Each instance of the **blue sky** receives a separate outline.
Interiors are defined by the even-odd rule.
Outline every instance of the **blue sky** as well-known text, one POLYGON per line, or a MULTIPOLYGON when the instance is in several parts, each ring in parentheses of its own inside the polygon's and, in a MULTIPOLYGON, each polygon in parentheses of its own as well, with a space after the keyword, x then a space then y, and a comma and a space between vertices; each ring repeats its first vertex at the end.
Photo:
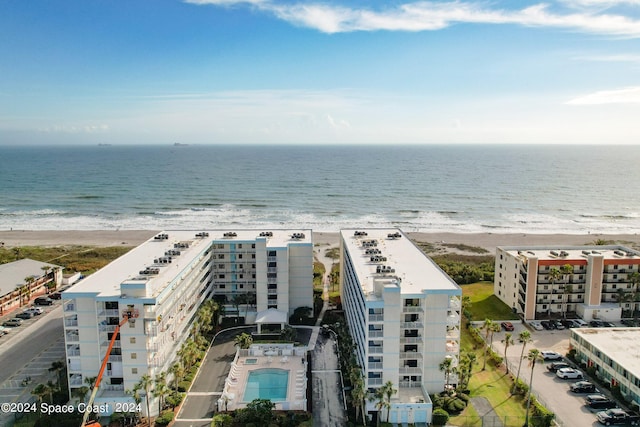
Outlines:
POLYGON ((64 143, 68 144, 213 143, 489 143, 638 144, 640 134, 640 0, 476 1, 411 1, 179 0, 4 0, 0 2, 0 144, 64 143))

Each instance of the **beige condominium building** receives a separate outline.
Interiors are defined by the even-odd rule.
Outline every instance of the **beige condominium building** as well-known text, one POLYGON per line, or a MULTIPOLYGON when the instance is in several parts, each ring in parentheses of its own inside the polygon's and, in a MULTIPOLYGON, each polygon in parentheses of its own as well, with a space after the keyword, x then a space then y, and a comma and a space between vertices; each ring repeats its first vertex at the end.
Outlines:
MULTIPOLYGON (((86 379, 97 375, 113 334, 125 315, 131 314, 133 320, 123 325, 108 358, 108 364, 100 386, 96 404, 129 402, 132 398, 124 391, 131 390, 145 373, 153 378, 157 373, 166 372, 176 357, 176 352, 187 338, 198 308, 208 298, 216 298, 224 304, 228 315, 246 317, 247 322, 283 326, 296 308, 305 306, 312 307, 313 247, 310 230, 278 230, 268 231, 252 230, 224 231, 166 231, 155 236, 72 287, 63 293, 64 332, 70 391, 86 385, 86 379)), ((152 404, 152 415, 157 406, 152 404)))
MULTIPOLYGON (((363 370, 367 389, 374 390, 390 380, 398 391, 392 398, 389 419, 390 423, 430 423, 433 408, 428 394, 444 391, 445 376, 438 366, 447 358, 453 359, 453 366, 457 366, 459 355, 461 288, 398 229, 378 229, 356 230, 341 230, 341 297, 348 325, 356 346, 356 357, 363 370)), ((374 403, 370 402, 367 410, 375 412, 374 403)))
POLYGON ((514 311, 523 316, 525 320, 579 316, 586 320, 598 319, 613 321, 632 316, 634 310, 638 310, 637 293, 637 285, 640 280, 640 253, 623 246, 606 246, 528 247, 497 247, 495 264, 494 293, 514 311))

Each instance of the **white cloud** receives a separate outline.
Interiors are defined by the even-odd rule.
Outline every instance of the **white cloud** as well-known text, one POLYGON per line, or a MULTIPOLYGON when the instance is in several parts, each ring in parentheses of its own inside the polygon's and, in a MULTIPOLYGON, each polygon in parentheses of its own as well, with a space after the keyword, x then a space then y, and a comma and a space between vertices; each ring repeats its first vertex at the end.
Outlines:
MULTIPOLYGON (((518 10, 490 9, 485 2, 466 2, 462 1, 436 2, 423 1, 403 4, 397 7, 377 10, 317 3, 280 4, 266 0, 185 0, 191 3, 219 5, 250 4, 289 23, 314 29, 326 33, 334 33, 360 31, 430 31, 442 29, 460 23, 491 24, 506 24, 541 27, 549 27, 598 34, 627 37, 640 37, 640 20, 622 15, 596 13, 585 11, 578 13, 565 13, 551 12, 548 4, 541 3, 518 10)), ((579 2, 596 4, 597 0, 579 0, 579 2)), ((640 4, 640 0, 629 0, 624 3, 633 4, 640 4)), ((623 3, 623 1, 612 1, 606 3, 623 3)))
POLYGON ((635 87, 630 87, 616 90, 600 91, 569 100, 566 104, 571 105, 590 105, 613 104, 640 104, 640 86, 635 87))
POLYGON ((101 124, 99 125, 54 125, 41 128, 40 131, 46 133, 59 133, 80 134, 82 133, 87 134, 104 133, 110 130, 109 126, 105 124, 101 124))

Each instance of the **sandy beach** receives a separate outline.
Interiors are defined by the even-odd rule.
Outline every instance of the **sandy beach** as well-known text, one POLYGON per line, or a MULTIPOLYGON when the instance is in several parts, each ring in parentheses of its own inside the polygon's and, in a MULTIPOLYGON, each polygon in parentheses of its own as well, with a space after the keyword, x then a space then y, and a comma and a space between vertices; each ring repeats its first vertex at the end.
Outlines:
MULTIPOLYGON (((590 234, 586 235, 564 234, 505 234, 483 233, 468 234, 460 233, 437 233, 411 232, 407 235, 417 242, 427 242, 444 251, 457 252, 461 251, 443 246, 447 244, 462 244, 486 249, 491 254, 495 253, 496 246, 527 246, 582 245, 589 244, 599 239, 637 247, 640 246, 640 236, 635 234, 621 235, 590 234)), ((159 231, 147 230, 99 230, 85 231, 75 230, 57 231, 2 230, 0 234, 0 242, 7 248, 18 246, 51 246, 70 245, 107 246, 136 246, 155 235, 159 231)), ((319 247, 333 247, 339 244, 339 233, 335 232, 313 232, 314 244, 319 247)))

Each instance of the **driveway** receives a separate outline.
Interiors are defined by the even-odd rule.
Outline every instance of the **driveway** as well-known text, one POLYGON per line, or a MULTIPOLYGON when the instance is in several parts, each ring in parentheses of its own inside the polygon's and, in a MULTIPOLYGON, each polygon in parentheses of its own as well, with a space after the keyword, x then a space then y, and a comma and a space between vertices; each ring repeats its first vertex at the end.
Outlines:
MULTIPOLYGON (((564 427, 581 427, 599 425, 594 414, 588 411, 584 404, 584 394, 574 394, 569 391, 569 385, 578 380, 561 380, 546 369, 547 362, 537 362, 533 378, 533 393, 543 405, 555 413, 558 424, 564 427)), ((569 351, 569 340, 570 334, 569 330, 533 331, 521 324, 513 323, 516 329, 511 334, 516 343, 508 347, 507 361, 510 365, 510 371, 515 377, 522 348, 522 344, 517 339, 519 333, 526 329, 530 331, 533 342, 528 344, 524 354, 525 358, 521 366, 520 378, 529 384, 531 372, 526 356, 531 348, 555 351, 564 355, 569 351)), ((504 357, 504 344, 501 342, 504 338, 506 332, 502 331, 494 335, 493 347, 500 355, 504 357)))
POLYGON ((209 427, 217 409, 216 403, 224 388, 226 378, 230 369, 230 365, 234 358, 236 350, 234 343, 234 337, 240 333, 253 331, 256 327, 248 327, 224 331, 217 335, 208 351, 177 416, 174 426, 179 427, 209 427))
POLYGON ((327 336, 321 333, 312 352, 312 411, 314 426, 333 427, 341 427, 346 425, 347 419, 342 380, 340 374, 338 359, 336 352, 336 342, 333 335, 327 336))

